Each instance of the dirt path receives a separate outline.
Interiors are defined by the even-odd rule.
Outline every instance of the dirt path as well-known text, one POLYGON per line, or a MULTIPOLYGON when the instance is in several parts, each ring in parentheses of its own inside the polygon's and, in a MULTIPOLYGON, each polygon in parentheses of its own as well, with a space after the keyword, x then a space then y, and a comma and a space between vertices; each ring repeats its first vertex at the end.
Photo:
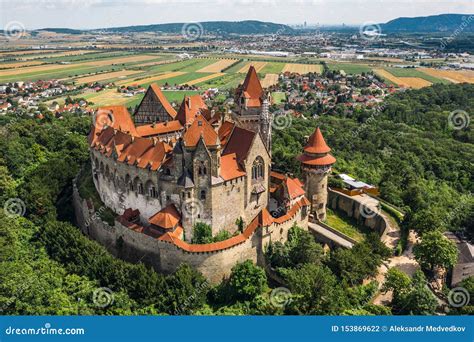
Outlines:
MULTIPOLYGON (((406 250, 399 256, 394 256, 389 259, 382 265, 378 268, 378 275, 374 278, 379 284, 379 288, 381 288, 385 280, 386 274, 389 268, 395 267, 402 271, 411 277, 419 267, 419 266, 414 257, 413 248, 416 242, 417 242, 415 233, 410 231, 406 250)), ((378 210, 388 223, 388 225, 381 237, 381 241, 391 250, 395 250, 401 235, 399 226, 395 220, 389 215, 380 209, 378 201, 366 195, 364 195, 357 199, 374 211, 378 212, 378 210)), ((374 304, 386 304, 390 302, 392 298, 392 293, 389 292, 384 294, 381 293, 377 294, 373 301, 374 304)))

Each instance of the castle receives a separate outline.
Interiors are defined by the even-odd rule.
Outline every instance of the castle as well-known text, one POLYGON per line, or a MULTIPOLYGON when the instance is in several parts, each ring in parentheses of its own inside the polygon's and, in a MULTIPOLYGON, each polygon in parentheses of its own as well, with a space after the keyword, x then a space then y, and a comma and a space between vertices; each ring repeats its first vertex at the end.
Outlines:
POLYGON ((90 151, 94 185, 103 203, 119 215, 113 227, 100 228, 98 224, 83 224, 95 208, 82 205, 81 198, 76 201, 77 216, 84 233, 106 244, 113 253, 130 260, 139 259, 161 271, 171 272, 183 261, 197 268, 212 281, 218 281, 227 275, 234 264, 249 259, 263 265, 263 251, 271 241, 286 241, 288 229, 295 224, 307 230, 309 215, 319 220, 325 220, 327 200, 327 177, 335 161, 319 129, 312 134, 299 159, 304 177, 303 181, 271 170, 271 147, 272 119, 269 109, 272 97, 262 88, 255 69, 251 66, 243 83, 237 88, 232 112, 225 113, 209 108, 199 95, 186 96, 177 112, 156 85, 151 85, 132 117, 124 106, 103 107, 97 110, 89 137, 90 151), (211 226, 213 236, 226 230, 232 237, 223 241, 206 244, 193 244, 193 229, 198 222, 211 226))

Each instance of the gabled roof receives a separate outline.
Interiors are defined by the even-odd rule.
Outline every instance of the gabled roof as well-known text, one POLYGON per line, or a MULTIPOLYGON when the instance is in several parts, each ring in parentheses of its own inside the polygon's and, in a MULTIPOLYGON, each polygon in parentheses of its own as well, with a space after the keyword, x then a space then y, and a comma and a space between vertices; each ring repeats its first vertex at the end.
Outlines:
POLYGON ((167 229, 173 229, 178 224, 181 219, 181 215, 178 212, 174 204, 171 204, 166 207, 154 215, 149 219, 149 223, 162 228, 167 229))
POLYGON ((191 124, 198 115, 204 110, 208 109, 202 98, 199 94, 195 94, 197 95, 185 96, 178 111, 176 118, 183 126, 191 124))
POLYGON ((156 96, 163 107, 166 111, 171 117, 175 118, 177 114, 176 110, 173 108, 167 99, 162 92, 160 88, 157 84, 151 84, 147 91, 152 91, 156 96))
POLYGON ((310 137, 305 147, 304 146, 304 151, 313 154, 322 154, 330 152, 331 150, 328 145, 327 145, 323 136, 318 126, 317 128, 310 137))
POLYGON ((183 137, 183 140, 186 147, 195 147, 198 143, 201 136, 203 137, 203 140, 206 146, 218 146, 219 142, 218 136, 214 129, 211 125, 202 115, 198 115, 191 125, 186 131, 183 137))
POLYGON ((233 130, 231 135, 228 139, 228 141, 223 152, 223 155, 235 153, 237 158, 237 162, 240 163, 246 158, 249 152, 255 137, 257 133, 236 126, 233 130))
POLYGON ((172 121, 159 123, 140 126, 136 127, 137 134, 142 137, 146 137, 169 133, 178 131, 184 128, 178 120, 174 120, 172 121))
POLYGON ((230 153, 232 154, 228 154, 221 157, 221 174, 220 174, 222 178, 226 181, 240 177, 245 175, 246 174, 239 166, 237 162, 237 158, 235 153, 230 153))

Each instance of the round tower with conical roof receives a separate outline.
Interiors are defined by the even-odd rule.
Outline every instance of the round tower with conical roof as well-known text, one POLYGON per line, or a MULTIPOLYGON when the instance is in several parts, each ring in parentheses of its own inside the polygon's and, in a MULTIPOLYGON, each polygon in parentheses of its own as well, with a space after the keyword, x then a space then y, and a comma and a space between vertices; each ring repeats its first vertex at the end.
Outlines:
POLYGON ((328 176, 332 166, 337 160, 328 152, 332 151, 326 143, 322 134, 318 127, 308 140, 303 152, 304 153, 297 158, 301 163, 306 194, 311 203, 311 212, 317 220, 322 221, 326 220, 326 210, 328 194, 327 185, 328 176))

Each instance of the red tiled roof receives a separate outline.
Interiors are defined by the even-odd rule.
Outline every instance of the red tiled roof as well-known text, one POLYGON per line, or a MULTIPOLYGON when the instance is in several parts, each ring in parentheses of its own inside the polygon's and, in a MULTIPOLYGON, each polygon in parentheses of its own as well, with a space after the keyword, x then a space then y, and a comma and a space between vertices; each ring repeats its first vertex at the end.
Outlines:
POLYGON ((142 138, 138 137, 140 138, 135 138, 133 142, 126 147, 118 158, 118 161, 127 163, 130 165, 134 165, 143 154, 149 149, 154 146, 153 140, 148 138, 142 138))
POLYGON ((140 126, 136 127, 137 134, 142 137, 146 137, 175 132, 184 128, 178 120, 174 120, 172 121, 159 123, 140 126))
POLYGON ((193 147, 197 145, 202 135, 204 142, 207 146, 218 146, 218 136, 213 127, 209 123, 202 115, 198 115, 191 125, 186 131, 183 137, 184 144, 188 147, 193 147))
POLYGON ((239 166, 237 162, 236 154, 234 153, 230 153, 232 154, 228 154, 221 157, 221 177, 226 181, 240 177, 245 175, 246 174, 239 166))
POLYGON ((308 142, 304 148, 304 151, 314 154, 322 154, 330 152, 331 150, 328 145, 327 145, 321 132, 319 128, 319 126, 315 131, 310 137, 308 141, 308 142))
POLYGON ((279 173, 275 171, 271 171, 270 174, 270 176, 280 180, 282 181, 286 179, 286 175, 279 173))
POLYGON ((266 208, 264 208, 261 212, 259 216, 259 224, 262 226, 270 226, 273 222, 273 218, 270 214, 266 208))
POLYGON ((235 124, 231 122, 227 121, 225 121, 221 126, 218 131, 218 135, 222 145, 225 145, 227 142, 227 140, 232 132, 232 131, 234 128, 235 124))
POLYGON ((304 164, 314 166, 325 166, 335 164, 336 160, 332 155, 328 154, 324 156, 320 157, 314 157, 303 154, 304 155, 300 155, 297 159, 304 164))
POLYGON ((162 164, 164 160, 166 155, 165 148, 166 144, 162 142, 157 142, 154 146, 150 148, 138 158, 137 166, 141 168, 145 168, 150 167, 150 170, 155 171, 159 169, 162 164))
POLYGON ((166 207, 154 215, 149 219, 149 223, 162 228, 167 229, 172 229, 178 224, 181 219, 181 217, 173 203, 166 207))
POLYGON ((287 177, 285 183, 286 181, 286 186, 288 190, 288 192, 290 199, 294 199, 306 194, 303 188, 293 179, 289 177, 287 177))
POLYGON ((249 152, 251 146, 256 135, 256 133, 236 126, 233 130, 231 135, 228 140, 223 152, 223 155, 235 153, 237 157, 237 160, 240 164, 246 158, 249 152))
POLYGON ((207 110, 208 108, 199 94, 188 96, 186 95, 178 111, 176 118, 183 126, 187 125, 192 124, 194 120, 203 110, 207 110))
POLYGON ((261 99, 264 93, 256 71, 254 67, 251 65, 247 74, 244 82, 240 90, 242 96, 248 99, 247 107, 257 107, 261 106, 261 99))
POLYGON ((98 109, 95 116, 96 120, 95 125, 99 130, 106 126, 110 126, 125 133, 129 133, 134 136, 138 136, 135 127, 135 126, 127 109, 125 106, 106 106, 98 109))
POLYGON ((176 118, 177 113, 176 111, 171 105, 167 99, 162 92, 159 86, 155 84, 150 85, 150 86, 148 90, 152 90, 159 100, 162 105, 166 111, 172 118, 176 118))

